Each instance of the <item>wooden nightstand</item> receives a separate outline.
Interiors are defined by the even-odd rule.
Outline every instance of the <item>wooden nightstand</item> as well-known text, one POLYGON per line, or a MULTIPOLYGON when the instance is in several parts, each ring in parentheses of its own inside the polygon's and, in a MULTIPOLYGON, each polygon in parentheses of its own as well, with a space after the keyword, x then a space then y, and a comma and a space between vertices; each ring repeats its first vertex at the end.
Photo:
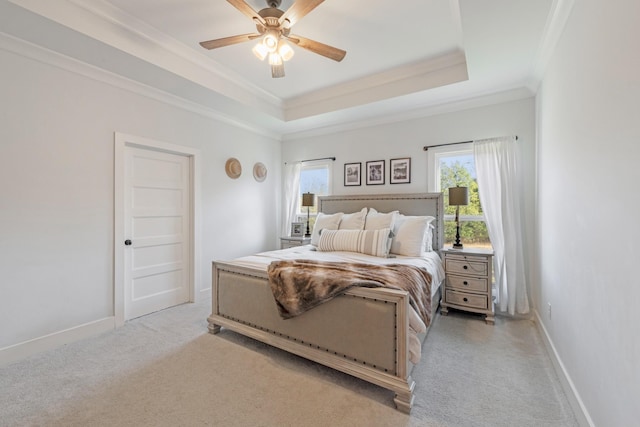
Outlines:
POLYGON ((311 237, 294 237, 289 236, 280 238, 281 242, 281 249, 284 249, 292 247, 307 245, 311 243, 311 237))
POLYGON ((489 324, 494 324, 494 307, 492 295, 492 264, 493 250, 473 248, 458 250, 445 247, 442 251, 444 259, 446 277, 441 302, 441 315, 448 315, 448 307, 487 315, 485 321, 489 324))

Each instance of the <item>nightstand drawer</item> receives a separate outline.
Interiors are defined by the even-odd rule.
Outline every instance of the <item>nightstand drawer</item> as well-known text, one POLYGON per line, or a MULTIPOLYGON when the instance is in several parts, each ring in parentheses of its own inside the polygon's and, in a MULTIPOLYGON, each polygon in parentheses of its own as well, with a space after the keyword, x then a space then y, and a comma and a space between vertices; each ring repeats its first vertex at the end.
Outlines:
POLYGON ((447 289, 446 292, 446 302, 450 304, 487 310, 488 306, 488 299, 487 295, 475 295, 456 291, 447 289))
POLYGON ((310 244, 311 238, 309 237, 281 237, 281 249, 285 249, 295 247, 302 246, 310 244))
POLYGON ((487 276, 488 272, 488 264, 485 262, 479 262, 469 261, 462 259, 451 259, 450 257, 446 257, 445 264, 446 272, 449 273, 479 276, 487 276))
POLYGON ((459 276, 450 274, 446 276, 447 284, 450 288, 455 288, 466 291, 479 292, 486 292, 488 289, 488 281, 486 278, 482 278, 459 276))

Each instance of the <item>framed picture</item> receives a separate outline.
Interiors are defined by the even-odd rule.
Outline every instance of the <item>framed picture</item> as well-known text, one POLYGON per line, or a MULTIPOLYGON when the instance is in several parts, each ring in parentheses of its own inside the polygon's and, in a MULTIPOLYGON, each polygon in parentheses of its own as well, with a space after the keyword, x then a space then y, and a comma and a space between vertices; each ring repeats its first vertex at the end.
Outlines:
POLYGON ((370 161, 366 162, 366 185, 381 185, 385 183, 385 160, 380 160, 378 161, 370 161))
POLYGON ((344 168, 344 186, 361 186, 361 163, 359 162, 357 163, 345 163, 344 168))
POLYGON ((303 222, 293 222, 291 225, 291 237, 303 237, 305 232, 305 223, 303 222))
POLYGON ((396 159, 390 159, 390 183, 393 184, 411 183, 411 158, 400 158, 396 159))

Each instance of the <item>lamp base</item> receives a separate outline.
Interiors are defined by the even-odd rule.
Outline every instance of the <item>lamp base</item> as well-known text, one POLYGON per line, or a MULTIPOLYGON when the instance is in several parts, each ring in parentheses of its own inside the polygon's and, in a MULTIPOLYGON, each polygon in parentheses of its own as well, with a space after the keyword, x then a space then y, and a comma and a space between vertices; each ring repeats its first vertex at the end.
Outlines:
POLYGON ((307 238, 311 237, 310 224, 310 219, 309 206, 307 206, 307 217, 306 230, 305 237, 307 238))
POLYGON ((455 241, 452 246, 453 246, 453 249, 463 249, 463 245, 461 242, 460 235, 460 231, 459 210, 459 206, 456 206, 456 214, 455 218, 456 224, 456 232, 455 241))

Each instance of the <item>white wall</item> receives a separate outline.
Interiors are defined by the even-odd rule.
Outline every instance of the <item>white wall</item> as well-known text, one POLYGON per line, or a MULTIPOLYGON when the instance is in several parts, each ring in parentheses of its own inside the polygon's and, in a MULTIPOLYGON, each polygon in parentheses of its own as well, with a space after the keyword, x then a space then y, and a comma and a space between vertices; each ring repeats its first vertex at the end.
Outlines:
POLYGON ((426 191, 426 153, 422 148, 426 146, 508 135, 518 135, 523 149, 525 173, 532 185, 534 146, 534 98, 530 98, 499 104, 390 123, 310 137, 288 140, 282 143, 282 155, 284 162, 329 156, 335 156, 333 194, 399 192, 415 192, 426 191), (364 171, 365 161, 386 160, 386 170, 385 185, 366 186, 364 180, 361 187, 347 187, 343 185, 344 163, 361 162, 364 171), (410 184, 389 184, 389 158, 412 157, 412 175, 410 184))
POLYGON ((538 265, 536 273, 539 283, 534 296, 545 327, 560 359, 594 426, 636 426, 640 417, 640 309, 640 288, 636 270, 640 256, 640 226, 635 214, 640 210, 638 193, 640 149, 640 57, 638 49, 640 4, 637 0, 595 1, 577 1, 558 46, 546 72, 537 100, 538 163, 537 246, 538 265), (553 305, 551 318, 547 315, 546 303, 553 305))
POLYGON ((199 295, 211 285, 211 261, 276 248, 278 241, 278 203, 280 195, 280 142, 127 90, 49 64, 49 59, 99 77, 119 81, 114 77, 25 45, 17 47, 45 60, 35 60, 0 48, 0 283, 0 349, 15 345, 113 316, 114 131, 199 149, 201 154, 201 282, 195 285, 199 295), (224 173, 225 160, 233 156, 241 160, 244 169, 240 179, 232 180, 224 173), (266 182, 258 183, 253 179, 251 169, 257 161, 263 162, 269 170, 266 182))

